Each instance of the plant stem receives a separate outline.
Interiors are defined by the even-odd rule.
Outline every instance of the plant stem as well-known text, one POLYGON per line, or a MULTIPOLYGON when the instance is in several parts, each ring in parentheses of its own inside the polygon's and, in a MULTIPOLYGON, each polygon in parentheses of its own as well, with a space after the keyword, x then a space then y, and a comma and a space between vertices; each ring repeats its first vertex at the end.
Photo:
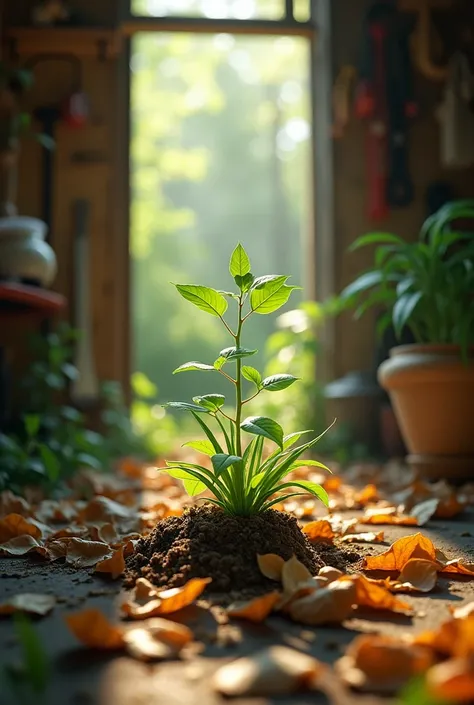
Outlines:
MULTIPOLYGON (((242 382, 241 367, 242 365, 240 357, 236 361, 236 378, 235 382, 236 388, 236 403, 235 426, 235 439, 236 455, 242 457, 241 423, 242 407, 242 382)), ((240 511, 245 512, 245 482, 243 462, 242 462, 236 467, 239 491, 241 502, 240 511)), ((235 342, 236 348, 240 348, 240 339, 242 326, 243 322, 242 317, 242 310, 243 304, 242 295, 240 295, 238 305, 238 325, 235 337, 235 342)))

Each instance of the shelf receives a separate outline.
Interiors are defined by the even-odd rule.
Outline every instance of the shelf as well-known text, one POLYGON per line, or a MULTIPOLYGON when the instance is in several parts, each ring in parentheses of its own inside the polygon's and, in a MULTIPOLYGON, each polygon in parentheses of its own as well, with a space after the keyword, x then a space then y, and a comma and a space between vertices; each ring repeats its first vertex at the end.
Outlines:
POLYGON ((12 57, 17 56, 33 55, 46 53, 73 54, 80 57, 96 57, 100 59, 110 59, 115 57, 119 54, 121 47, 121 36, 117 31, 105 28, 61 27, 44 28, 28 27, 11 27, 6 30, 4 40, 12 57))
POLYGON ((34 286, 11 282, 0 281, 0 319, 6 314, 13 313, 16 315, 21 312, 39 315, 52 315, 59 312, 65 308, 67 303, 65 297, 60 294, 34 286))

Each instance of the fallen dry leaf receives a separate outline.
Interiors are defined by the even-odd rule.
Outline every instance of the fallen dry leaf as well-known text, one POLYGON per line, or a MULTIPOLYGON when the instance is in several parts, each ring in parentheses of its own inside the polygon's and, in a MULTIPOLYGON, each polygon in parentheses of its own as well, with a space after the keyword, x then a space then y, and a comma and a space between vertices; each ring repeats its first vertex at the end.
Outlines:
POLYGON ((103 560, 112 556, 112 550, 106 543, 91 541, 73 537, 67 541, 66 563, 78 567, 91 567, 103 560))
POLYGON ((254 598, 250 600, 232 605, 227 609, 227 613, 230 617, 244 619, 257 623, 263 622, 273 610, 280 598, 280 593, 276 591, 254 598))
POLYGON ((16 495, 9 490, 5 490, 0 493, 0 517, 4 517, 9 514, 18 514, 26 517, 31 515, 31 505, 22 497, 16 495))
POLYGON ((39 616, 44 616, 52 610, 56 603, 56 599, 53 595, 30 593, 24 593, 15 595, 0 604, 0 615, 10 615, 16 612, 24 612, 39 616))
POLYGON ((14 538, 24 535, 29 535, 36 539, 41 539, 43 535, 42 531, 33 520, 27 519, 21 515, 16 513, 11 513, 0 520, 0 543, 4 543, 14 538))
POLYGON ((158 592, 148 601, 143 604, 140 604, 134 601, 127 601, 122 604, 122 610, 124 614, 135 619, 142 619, 175 612, 193 603, 202 593, 207 585, 211 582, 211 578, 193 578, 187 582, 184 586, 163 591, 158 592))
POLYGON ((442 519, 449 519, 454 517, 461 513, 465 508, 465 503, 461 501, 452 491, 449 496, 439 500, 438 506, 434 517, 442 519))
POLYGON ((346 684, 357 689, 373 692, 388 693, 395 693, 413 677, 427 670, 433 664, 433 658, 430 651, 421 647, 415 647, 400 640, 391 637, 379 635, 364 635, 356 638, 349 646, 345 655, 336 664, 337 671, 346 684))
POLYGON ((110 557, 103 560, 96 564, 95 571, 100 573, 107 574, 114 580, 118 578, 125 570, 124 549, 123 547, 118 547, 110 557))
POLYGON ((312 593, 291 602, 288 609, 289 614, 295 621, 312 626, 335 623, 340 623, 349 616, 356 601, 356 587, 352 581, 334 581, 327 586, 312 592, 312 593))
POLYGON ((438 629, 433 631, 426 631, 415 636, 412 640, 413 644, 427 646, 445 656, 459 657, 474 656, 474 615, 469 615, 461 619, 454 618, 442 623, 438 629))
POLYGON ((342 577, 344 573, 338 569, 330 566, 325 566, 318 571, 318 577, 322 577, 326 580, 328 584, 342 577))
POLYGON ((124 635, 123 631, 120 627, 113 625, 101 611, 96 609, 87 609, 82 611, 66 615, 64 618, 70 630, 81 643, 90 648, 103 649, 121 649, 124 645, 124 635))
POLYGON ((272 646, 251 656, 241 658, 220 668, 213 676, 213 686, 221 694, 229 697, 286 695, 309 688, 325 668, 320 662, 306 654, 284 646, 272 646))
POLYGON ((468 564, 464 563, 462 559, 453 559, 441 564, 439 569, 441 573, 452 573, 466 576, 470 576, 474 577, 474 563, 470 563, 468 564))
POLYGON ((433 498, 432 499, 428 499, 414 506, 410 511, 410 515, 416 518, 418 526, 422 526, 426 524, 435 514, 437 510, 439 503, 439 499, 433 498))
POLYGON ((416 517, 412 516, 399 515, 398 512, 397 507, 373 507, 366 510, 363 516, 359 520, 362 524, 385 525, 392 525, 415 526, 419 525, 416 517))
POLYGON ((413 558, 408 560, 398 578, 398 581, 401 585, 399 589, 405 589, 409 591, 424 592, 429 592, 435 587, 437 580, 437 564, 432 561, 420 558, 413 558))
POLYGON ((292 594, 298 589, 299 585, 312 579, 312 576, 309 570, 293 555, 289 560, 284 563, 282 570, 282 574, 281 578, 285 594, 292 594))
POLYGON ((268 578, 277 581, 281 581, 282 571, 285 560, 276 554, 265 554, 263 555, 257 555, 257 560, 261 573, 268 578))
POLYGON ((90 527, 90 538, 95 541, 99 541, 105 543, 111 544, 118 541, 119 537, 115 525, 109 522, 107 522, 101 525, 94 525, 90 527))
POLYGON ((43 557, 48 557, 48 549, 40 543, 32 536, 27 534, 26 534, 25 534, 15 537, 4 543, 0 544, 0 555, 22 556, 32 552, 37 553, 43 557))
POLYGON ((332 542, 335 536, 334 532, 328 520, 319 520, 317 521, 310 522, 303 527, 303 532, 310 541, 315 541, 332 542))
POLYGON ((384 541, 384 533, 385 532, 381 531, 377 533, 373 532, 365 532, 354 534, 348 534, 340 538, 340 542, 355 543, 380 543, 384 541))
POLYGON ((474 615, 474 602, 470 602, 457 608, 449 607, 450 610, 454 618, 458 619, 462 619, 474 615))
POLYGON ((125 632, 124 637, 125 646, 129 654, 135 658, 146 661, 159 660, 176 657, 184 646, 193 640, 193 633, 187 626, 164 619, 153 619, 146 623, 146 628, 135 628, 125 632))
POLYGON ((427 673, 426 678, 426 684, 428 692, 432 697, 451 703, 472 703, 474 700, 474 656, 463 658, 451 659, 442 663, 434 665, 427 673))
POLYGON ((119 503, 107 497, 101 496, 96 496, 86 505, 80 513, 80 517, 83 522, 88 523, 102 522, 111 523, 117 519, 129 519, 133 515, 130 509, 119 503))
POLYGON ((348 576, 339 580, 343 581, 350 580, 355 586, 355 603, 360 606, 406 614, 411 614, 413 611, 410 605, 396 597, 385 587, 369 580, 361 575, 351 577, 348 576))
POLYGON ((379 500, 379 496, 377 487, 373 484, 367 484, 360 492, 356 493, 355 498, 356 502, 361 505, 365 505, 379 500))
POLYGON ((368 557, 364 558, 364 569, 369 570, 401 571, 410 558, 422 558, 431 561, 436 561, 436 550, 431 540, 419 533, 396 540, 387 551, 376 556, 368 557))

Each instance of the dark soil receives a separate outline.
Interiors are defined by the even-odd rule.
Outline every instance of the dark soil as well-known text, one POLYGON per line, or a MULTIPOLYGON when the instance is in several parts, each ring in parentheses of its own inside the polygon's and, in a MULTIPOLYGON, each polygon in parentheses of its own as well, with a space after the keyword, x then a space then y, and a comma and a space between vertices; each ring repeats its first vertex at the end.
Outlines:
POLYGON ((252 517, 235 517, 226 515, 216 507, 202 506, 191 508, 180 517, 170 517, 159 522, 151 534, 137 543, 134 554, 127 559, 126 585, 131 588, 138 577, 145 577, 159 587, 177 587, 194 577, 212 577, 212 583, 209 587, 209 594, 225 593, 229 599, 260 594, 275 588, 275 583, 262 575, 257 564, 257 554, 275 553, 287 561, 293 554, 315 575, 324 564, 345 570, 348 564, 356 562, 360 557, 353 551, 321 543, 312 544, 301 531, 295 518, 273 510, 252 517))

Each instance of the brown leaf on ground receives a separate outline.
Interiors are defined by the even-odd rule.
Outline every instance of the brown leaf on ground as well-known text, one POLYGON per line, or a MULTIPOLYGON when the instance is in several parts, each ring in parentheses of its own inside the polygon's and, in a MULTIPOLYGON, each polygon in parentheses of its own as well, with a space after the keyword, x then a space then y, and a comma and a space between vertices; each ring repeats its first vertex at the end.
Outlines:
POLYGON ((98 541, 110 544, 112 544, 120 539, 116 529, 115 525, 109 522, 99 525, 94 525, 90 527, 90 538, 95 541, 98 541))
POLYGON ((168 658, 175 658, 186 644, 193 640, 193 633, 187 626, 164 619, 153 619, 146 623, 146 628, 134 628, 124 633, 124 640, 126 648, 129 654, 135 658, 145 661, 160 660, 168 658))
POLYGON ((87 526, 72 525, 67 527, 62 528, 54 532, 48 537, 48 541, 65 538, 81 538, 85 537, 88 532, 87 526))
POLYGON ((460 607, 456 608, 449 606, 450 611, 455 619, 462 619, 474 615, 474 602, 470 602, 460 607))
POLYGON ((380 543, 384 541, 384 531, 376 532, 365 532, 354 534, 348 534, 342 537, 341 537, 340 541, 346 543, 380 543))
POLYGON ((1 544, 0 545, 0 555, 22 556, 32 552, 37 553, 43 557, 47 558, 49 556, 48 549, 39 542, 32 536, 27 534, 23 534, 1 544))
POLYGON ((282 574, 281 578, 284 591, 287 594, 292 594, 298 589, 299 585, 312 579, 312 576, 309 570, 293 555, 289 560, 284 563, 282 570, 282 574))
POLYGON ((110 557, 103 560, 96 564, 95 571, 100 573, 107 574, 114 580, 118 578, 123 573, 125 569, 124 551, 123 547, 118 547, 110 557))
POLYGON ((70 630, 79 641, 84 645, 91 648, 102 649, 119 649, 123 647, 124 643, 124 636, 123 629, 117 626, 113 625, 101 611, 96 609, 87 609, 82 611, 66 615, 64 619, 70 630))
POLYGON ((370 503, 375 502, 379 500, 379 496, 377 487, 373 484, 368 484, 361 491, 356 493, 355 498, 356 502, 364 506, 370 503))
POLYGON ((123 505, 107 497, 101 496, 96 496, 88 503, 80 513, 80 517, 83 522, 87 523, 104 522, 111 523, 115 520, 120 519, 127 519, 131 518, 132 514, 131 510, 123 505))
POLYGON ((355 585, 355 602, 358 606, 395 612, 405 614, 411 614, 413 611, 410 605, 392 594, 387 588, 379 584, 370 581, 362 575, 357 576, 341 578, 341 582, 349 580, 355 585))
POLYGON ((437 580, 437 564, 432 561, 420 558, 412 558, 406 563, 397 580, 400 584, 399 591, 403 590, 428 593, 435 587, 437 580))
POLYGON ((15 513, 11 513, 0 520, 0 543, 4 543, 14 538, 24 535, 29 535, 36 539, 40 539, 44 536, 42 530, 31 520, 25 518, 19 514, 15 513))
POLYGON ((66 563, 78 567, 91 567, 97 564, 98 562, 111 557, 113 550, 105 543, 85 540, 78 538, 72 538, 67 541, 66 563))
POLYGON ((272 646, 250 656, 244 657, 223 666, 214 674, 213 685, 216 690, 223 695, 230 697, 240 697, 288 695, 309 688, 326 667, 318 661, 310 656, 284 646, 272 646))
POLYGON ((474 656, 474 615, 468 615, 467 617, 451 619, 441 624, 439 628, 433 631, 426 631, 415 636, 412 640, 413 644, 427 646, 445 656, 459 657, 474 656))
POLYGON ((453 559, 448 561, 445 563, 440 563, 439 571, 444 574, 446 573, 474 577, 474 563, 470 563, 466 564, 462 559, 453 559))
POLYGON ((257 597, 245 602, 241 602, 233 604, 227 609, 227 613, 230 617, 243 619, 257 623, 263 622, 273 610, 280 598, 280 593, 276 591, 257 597))
POLYGON ((458 497, 453 493, 451 493, 450 496, 440 499, 435 515, 436 518, 445 519, 449 519, 454 517, 460 514, 465 508, 465 503, 460 501, 458 497))
POLYGON ((0 517, 4 517, 13 513, 26 517, 32 515, 31 505, 22 497, 16 495, 9 490, 5 490, 0 493, 0 517))
POLYGON ((372 570, 401 571, 410 558, 421 558, 436 562, 436 550, 431 540, 419 533, 405 537, 400 538, 391 545, 387 551, 376 556, 366 557, 363 566, 365 570, 372 570))
POLYGON ((134 599, 137 602, 144 604, 152 599, 156 599, 158 595, 158 589, 150 581, 145 578, 138 578, 135 584, 134 599))
POLYGON ((331 566, 325 566, 318 571, 318 577, 322 577, 326 580, 328 584, 342 577, 343 577, 344 573, 342 571, 331 566))
POLYGON ((430 651, 421 647, 415 647, 395 638, 379 635, 364 635, 356 638, 349 646, 345 655, 336 664, 337 671, 346 684, 357 689, 373 692, 388 693, 396 692, 415 676, 426 671, 433 664, 433 658, 430 651))
POLYGON ((0 604, 0 615, 10 615, 16 612, 24 612, 38 616, 44 616, 50 612, 54 607, 56 603, 56 599, 53 595, 30 593, 24 593, 15 595, 0 604))
POLYGON ((435 498, 431 498, 433 499, 428 499, 414 506, 410 511, 410 515, 416 518, 418 526, 422 526, 426 524, 435 514, 437 510, 439 503, 439 499, 435 498))
POLYGON ((257 560, 260 571, 267 578, 277 581, 281 581, 283 566, 285 562, 283 558, 275 554, 265 554, 263 555, 257 555, 257 560))
POLYGON ((412 516, 399 515, 398 512, 397 507, 374 507, 366 510, 363 516, 359 520, 361 524, 384 525, 391 525, 414 526, 418 526, 418 521, 416 517, 412 516))
POLYGON ((427 673, 426 678, 426 684, 429 695, 440 700, 451 703, 472 703, 474 700, 474 655, 470 657, 451 659, 442 663, 434 665, 427 673))
POLYGON ((202 593, 211 580, 210 578, 191 578, 184 586, 163 591, 157 592, 154 596, 151 592, 151 599, 141 604, 135 601, 127 601, 122 604, 122 610, 124 614, 135 619, 143 619, 160 615, 173 613, 182 609, 193 603, 202 593))
POLYGON ((295 600, 290 603, 288 610, 289 614, 295 621, 312 626, 342 623, 352 612, 352 608, 356 601, 356 587, 352 581, 335 581, 326 587, 314 591, 310 594, 295 600))
POLYGON ((335 535, 330 523, 326 520, 317 520, 319 521, 314 521, 307 524, 303 527, 303 532, 310 541, 315 541, 332 542, 335 536, 335 535))

